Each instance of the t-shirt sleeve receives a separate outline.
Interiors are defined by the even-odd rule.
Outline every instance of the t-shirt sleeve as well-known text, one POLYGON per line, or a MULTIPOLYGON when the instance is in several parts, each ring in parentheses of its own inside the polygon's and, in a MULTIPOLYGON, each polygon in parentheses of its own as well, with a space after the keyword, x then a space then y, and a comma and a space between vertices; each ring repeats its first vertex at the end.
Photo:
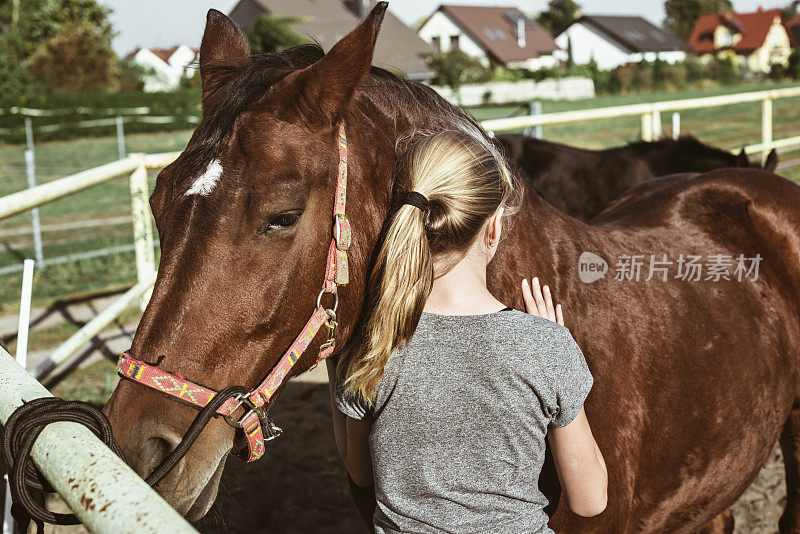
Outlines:
POLYGON ((360 399, 351 397, 350 395, 346 395, 342 386, 341 381, 336 386, 335 401, 336 407, 343 413, 349 417, 359 420, 364 419, 369 413, 368 407, 360 399))
POLYGON ((558 367, 555 371, 557 381, 554 385, 556 404, 550 426, 557 428, 566 426, 573 421, 580 411, 593 385, 593 378, 581 350, 569 331, 564 327, 559 345, 556 349, 558 356, 556 360, 558 367))

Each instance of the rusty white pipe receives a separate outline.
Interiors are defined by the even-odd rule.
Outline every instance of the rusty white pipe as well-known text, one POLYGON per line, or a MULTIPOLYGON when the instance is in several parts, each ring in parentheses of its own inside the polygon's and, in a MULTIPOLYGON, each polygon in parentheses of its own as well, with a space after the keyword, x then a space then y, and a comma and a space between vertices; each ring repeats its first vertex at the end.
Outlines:
MULTIPOLYGON (((197 532, 129 467, 86 428, 76 423, 52 423, 44 429, 33 446, 31 455, 38 468, 71 509, 91 532, 103 534, 164 533, 177 534, 197 532)), ((5 423, 13 411, 25 401, 52 395, 34 379, 4 350, 0 349, 0 422, 5 423)))

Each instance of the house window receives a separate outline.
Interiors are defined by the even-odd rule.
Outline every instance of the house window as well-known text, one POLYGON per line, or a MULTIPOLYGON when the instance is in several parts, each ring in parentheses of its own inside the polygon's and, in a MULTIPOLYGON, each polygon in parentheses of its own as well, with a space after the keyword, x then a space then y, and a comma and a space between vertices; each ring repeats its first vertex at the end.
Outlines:
POLYGON ((452 35, 450 38, 450 50, 457 50, 460 48, 459 43, 459 35, 452 35))
POLYGON ((731 34, 727 32, 723 32, 719 37, 719 47, 728 47, 732 46, 732 36, 731 34))
POLYGON ((439 36, 435 36, 433 37, 432 38, 432 43, 434 47, 435 47, 437 51, 441 51, 441 37, 439 36))

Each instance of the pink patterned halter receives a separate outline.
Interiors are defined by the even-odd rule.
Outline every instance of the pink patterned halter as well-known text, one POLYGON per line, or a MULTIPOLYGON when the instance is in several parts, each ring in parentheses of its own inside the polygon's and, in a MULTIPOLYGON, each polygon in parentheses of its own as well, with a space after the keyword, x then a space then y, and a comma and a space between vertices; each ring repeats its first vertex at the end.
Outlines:
MULTIPOLYGON (((248 462, 256 461, 264 455, 264 442, 280 435, 281 430, 273 425, 263 414, 262 409, 285 380, 289 372, 308 347, 324 324, 327 329, 327 341, 322 344, 315 365, 333 353, 335 347, 336 311, 338 304, 337 286, 348 284, 349 275, 347 251, 351 243, 351 228, 345 212, 347 181, 347 142, 343 122, 338 130, 338 173, 333 214, 333 235, 329 249, 323 286, 317 298, 316 308, 298 336, 266 378, 256 387, 245 394, 227 400, 217 411, 232 426, 242 429, 249 449, 248 462), (322 298, 327 292, 334 296, 334 308, 325 308, 321 303, 322 298), (238 419, 234 418, 234 413, 242 407, 245 411, 238 419)), ((120 376, 161 392, 189 405, 201 409, 207 405, 217 392, 186 379, 179 375, 164 371, 155 366, 133 358, 130 354, 126 353, 119 357, 117 369, 120 376)))

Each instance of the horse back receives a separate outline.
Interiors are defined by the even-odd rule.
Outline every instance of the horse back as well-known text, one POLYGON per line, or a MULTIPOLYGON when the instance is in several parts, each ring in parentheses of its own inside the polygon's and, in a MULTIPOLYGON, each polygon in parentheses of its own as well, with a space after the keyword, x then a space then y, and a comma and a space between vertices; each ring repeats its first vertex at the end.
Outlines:
MULTIPOLYGON (((681 254, 761 257, 757 279, 709 280, 705 271, 699 280, 679 279, 672 270, 662 281, 658 274, 650 281, 644 268, 641 279, 617 279, 612 266, 605 279, 583 284, 571 276, 564 305, 577 318, 568 326, 585 353, 596 380, 586 408, 601 447, 618 468, 610 472, 610 494, 619 500, 607 518, 605 524, 557 512, 551 525, 556 531, 685 532, 687 525, 696 528, 732 504, 754 478, 772 450, 791 406, 800 396, 800 187, 772 173, 751 169, 724 169, 701 174, 672 175, 652 180, 631 189, 586 226, 575 226, 576 249, 564 259, 572 264, 583 249, 608 260, 638 253, 646 264, 650 253, 659 261, 664 254, 673 261, 681 254)), ((561 267, 565 272, 575 270, 574 265, 561 267)))

